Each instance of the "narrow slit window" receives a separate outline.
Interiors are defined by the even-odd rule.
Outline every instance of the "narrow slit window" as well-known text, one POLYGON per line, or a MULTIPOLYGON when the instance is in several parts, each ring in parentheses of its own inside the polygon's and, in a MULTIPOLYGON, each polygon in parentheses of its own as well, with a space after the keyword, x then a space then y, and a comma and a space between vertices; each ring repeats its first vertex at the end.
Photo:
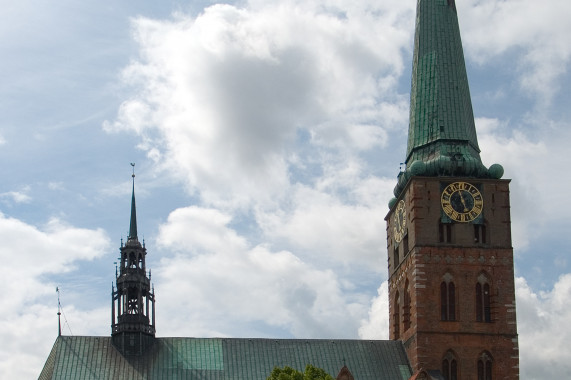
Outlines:
POLYGON ((474 241, 475 243, 486 244, 487 237, 486 236, 486 226, 482 224, 475 224, 474 227, 474 241))
POLYGON ((442 282, 440 287, 441 293, 441 321, 455 321, 455 286, 453 282, 442 282))
POLYGON ((447 223, 440 223, 439 226, 439 242, 444 243, 450 243, 452 240, 452 225, 447 223))
POLYGON ((398 339, 400 336, 400 315, 399 311, 400 307, 400 302, 398 290, 395 295, 395 298, 393 308, 393 314, 394 312, 393 319, 394 339, 398 339))
POLYGON ((491 312, 490 291, 490 287, 488 283, 483 284, 477 283, 476 286, 476 319, 478 322, 482 322, 491 323, 491 312))
POLYGON ((403 327, 404 331, 406 331, 410 328, 411 322, 410 310, 411 308, 411 301, 410 294, 409 283, 408 279, 405 283, 404 295, 403 306, 403 327))

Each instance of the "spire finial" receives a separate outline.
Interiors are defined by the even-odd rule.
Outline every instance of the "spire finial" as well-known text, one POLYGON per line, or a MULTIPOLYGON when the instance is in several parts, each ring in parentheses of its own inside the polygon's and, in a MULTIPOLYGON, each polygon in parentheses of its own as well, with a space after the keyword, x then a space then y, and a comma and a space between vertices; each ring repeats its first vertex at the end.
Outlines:
POLYGON ((60 294, 59 287, 56 287, 56 291, 58 298, 58 311, 57 313, 58 317, 58 337, 61 336, 61 311, 60 294))
POLYGON ((138 240, 137 233, 136 208, 135 197, 134 185, 135 175, 135 163, 130 163, 133 169, 132 179, 133 177, 132 193, 131 216, 130 223, 130 228, 129 233, 128 240, 138 240))

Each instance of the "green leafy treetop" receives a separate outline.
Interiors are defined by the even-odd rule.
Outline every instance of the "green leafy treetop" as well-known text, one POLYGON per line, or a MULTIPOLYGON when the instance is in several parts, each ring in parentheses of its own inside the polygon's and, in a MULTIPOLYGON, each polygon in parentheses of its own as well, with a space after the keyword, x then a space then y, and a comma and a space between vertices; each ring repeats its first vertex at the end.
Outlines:
POLYGON ((286 366, 282 369, 282 368, 275 367, 270 375, 266 380, 335 380, 332 376, 326 373, 323 369, 317 368, 312 365, 308 364, 305 369, 303 373, 297 370, 290 367, 286 366))

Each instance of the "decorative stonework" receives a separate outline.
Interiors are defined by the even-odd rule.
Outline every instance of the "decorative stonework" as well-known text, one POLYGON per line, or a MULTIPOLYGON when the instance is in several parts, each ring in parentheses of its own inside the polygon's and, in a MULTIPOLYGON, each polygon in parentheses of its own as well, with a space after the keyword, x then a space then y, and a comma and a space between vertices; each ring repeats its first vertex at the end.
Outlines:
POLYGON ((453 276, 449 273, 447 272, 442 278, 444 282, 451 282, 453 278, 453 276))

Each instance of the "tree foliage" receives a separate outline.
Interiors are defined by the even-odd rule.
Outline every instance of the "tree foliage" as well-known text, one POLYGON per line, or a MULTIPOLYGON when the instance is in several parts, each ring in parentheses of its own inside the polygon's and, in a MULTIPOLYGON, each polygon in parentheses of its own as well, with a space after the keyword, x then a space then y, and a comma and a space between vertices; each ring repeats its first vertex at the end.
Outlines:
POLYGON ((299 371, 288 366, 285 366, 282 370, 282 368, 275 367, 270 375, 266 380, 335 380, 332 376, 326 373, 323 369, 315 367, 312 365, 308 364, 305 369, 303 373, 299 371))

